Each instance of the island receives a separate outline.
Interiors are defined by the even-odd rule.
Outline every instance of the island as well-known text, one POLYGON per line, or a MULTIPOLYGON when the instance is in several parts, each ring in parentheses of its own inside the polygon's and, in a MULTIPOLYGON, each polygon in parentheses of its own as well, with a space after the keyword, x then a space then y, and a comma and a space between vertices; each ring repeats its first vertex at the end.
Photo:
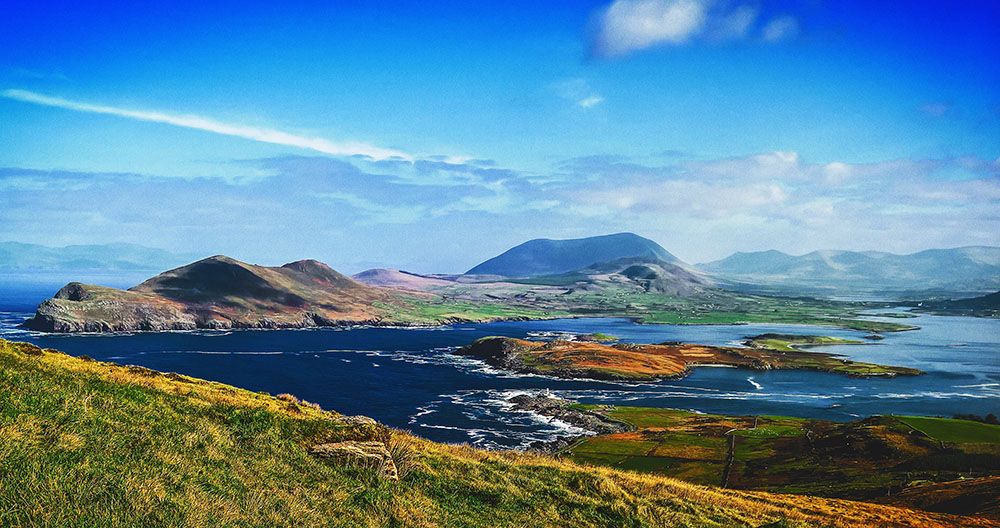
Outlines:
MULTIPOLYGON (((492 366, 520 373, 538 374, 570 379, 577 378, 620 381, 644 381, 685 377, 695 366, 723 366, 757 370, 790 369, 822 371, 861 377, 909 375, 918 375, 923 372, 913 368, 881 365, 854 361, 832 354, 800 350, 794 347, 795 340, 775 338, 773 334, 769 337, 749 339, 755 346, 739 347, 724 347, 679 343, 645 344, 622 343, 611 345, 598 342, 558 339, 546 341, 536 341, 506 337, 483 337, 460 349, 455 353, 477 358, 492 366)), ((794 336, 805 341, 831 343, 844 341, 816 336, 794 336)))

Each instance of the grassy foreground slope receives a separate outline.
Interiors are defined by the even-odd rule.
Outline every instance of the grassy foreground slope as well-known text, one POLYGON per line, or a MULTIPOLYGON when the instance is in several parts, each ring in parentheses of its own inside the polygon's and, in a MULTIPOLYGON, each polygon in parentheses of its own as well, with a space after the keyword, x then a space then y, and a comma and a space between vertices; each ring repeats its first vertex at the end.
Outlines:
POLYGON ((275 397, 189 377, 71 357, 58 352, 0 339, 0 526, 694 526, 985 526, 987 521, 856 502, 701 487, 668 478, 580 466, 539 455, 487 451, 437 444, 380 426, 328 412, 289 396, 275 397), (400 480, 389 480, 372 468, 310 456, 310 445, 344 440, 370 440, 385 443, 399 470, 400 480))

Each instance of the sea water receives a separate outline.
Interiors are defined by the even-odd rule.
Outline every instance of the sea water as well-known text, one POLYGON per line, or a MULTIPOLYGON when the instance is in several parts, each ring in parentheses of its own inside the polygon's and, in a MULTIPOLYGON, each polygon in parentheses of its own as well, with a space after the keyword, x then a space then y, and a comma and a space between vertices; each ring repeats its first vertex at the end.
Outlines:
POLYGON ((926 315, 896 321, 921 326, 920 330, 886 334, 883 340, 855 346, 833 346, 818 349, 860 360, 922 369, 926 375, 889 378, 861 378, 811 371, 754 371, 731 368, 699 367, 684 379, 641 384, 562 379, 506 372, 451 352, 482 336, 533 337, 555 332, 611 334, 627 342, 648 343, 678 341, 716 345, 738 345, 748 336, 769 332, 825 335, 863 340, 864 332, 806 325, 640 325, 626 319, 602 318, 453 325, 419 329, 385 328, 207 331, 113 334, 40 334, 15 328, 30 315, 31 307, 53 293, 45 288, 7 288, 0 298, 0 337, 26 341, 76 355, 176 372, 269 393, 289 393, 345 414, 362 414, 436 441, 469 443, 486 448, 518 447, 559 435, 583 433, 566 424, 513 409, 506 399, 523 391, 542 391, 583 402, 687 409, 705 413, 786 415, 843 421, 876 414, 952 415, 957 413, 1000 414, 1000 320, 926 315))

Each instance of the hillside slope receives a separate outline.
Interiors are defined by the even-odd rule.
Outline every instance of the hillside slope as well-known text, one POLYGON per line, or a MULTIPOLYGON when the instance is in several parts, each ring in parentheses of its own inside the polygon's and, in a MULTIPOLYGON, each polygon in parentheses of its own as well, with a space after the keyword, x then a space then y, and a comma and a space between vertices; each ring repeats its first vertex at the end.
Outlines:
POLYGON ((514 247, 497 256, 485 261, 466 272, 467 275, 494 275, 508 277, 527 277, 560 274, 575 271, 601 263, 631 257, 641 257, 679 264, 679 260, 655 242, 631 233, 616 234, 564 240, 540 239, 531 240, 514 247))
POLYGON ((317 261, 305 260, 274 267, 252 265, 224 256, 214 256, 160 274, 126 291, 71 282, 39 307, 35 316, 25 323, 27 327, 35 330, 64 332, 85 331, 158 330, 205 328, 256 327, 298 327, 372 321, 380 316, 373 304, 392 300, 388 292, 361 284, 317 261))
POLYGON ((934 300, 907 304, 914 307, 914 311, 927 312, 946 315, 965 315, 985 317, 995 317, 1000 316, 1000 291, 985 295, 971 298, 948 300, 934 300))
POLYGON ((454 284, 453 281, 430 277, 395 269, 376 268, 363 271, 352 276, 353 279, 366 285, 413 291, 425 291, 440 287, 446 287, 454 284))
POLYGON ((274 397, 188 377, 76 358, 27 344, 0 341, 0 488, 0 525, 92 527, 179 526, 463 526, 660 526, 727 527, 762 526, 997 526, 991 521, 840 500, 715 489, 669 479, 577 465, 538 455, 480 451, 468 447, 434 444, 362 419, 325 411, 288 395, 274 397), (313 455, 310 448, 330 443, 371 446, 389 454, 378 466, 357 458, 335 459, 313 455), (384 469, 389 460, 397 470, 398 480, 384 469))

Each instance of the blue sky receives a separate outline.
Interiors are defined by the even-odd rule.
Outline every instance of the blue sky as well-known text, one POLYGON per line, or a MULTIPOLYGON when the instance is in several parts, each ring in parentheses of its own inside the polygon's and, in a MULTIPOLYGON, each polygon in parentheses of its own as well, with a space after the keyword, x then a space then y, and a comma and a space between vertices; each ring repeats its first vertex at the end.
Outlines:
POLYGON ((993 2, 884 2, 676 0, 604 0, 593 2, 347 2, 283 5, 250 2, 147 5, 123 1, 74 7, 44 2, 6 2, 0 22, 0 239, 47 244, 133 242, 185 252, 222 253, 266 264, 313 256, 349 272, 376 265, 423 271, 460 271, 527 238, 584 236, 625 230, 651 237, 687 261, 705 261, 737 251, 775 248, 794 253, 824 248, 912 251, 932 247, 1000 243, 1000 42, 1000 4, 993 2))

